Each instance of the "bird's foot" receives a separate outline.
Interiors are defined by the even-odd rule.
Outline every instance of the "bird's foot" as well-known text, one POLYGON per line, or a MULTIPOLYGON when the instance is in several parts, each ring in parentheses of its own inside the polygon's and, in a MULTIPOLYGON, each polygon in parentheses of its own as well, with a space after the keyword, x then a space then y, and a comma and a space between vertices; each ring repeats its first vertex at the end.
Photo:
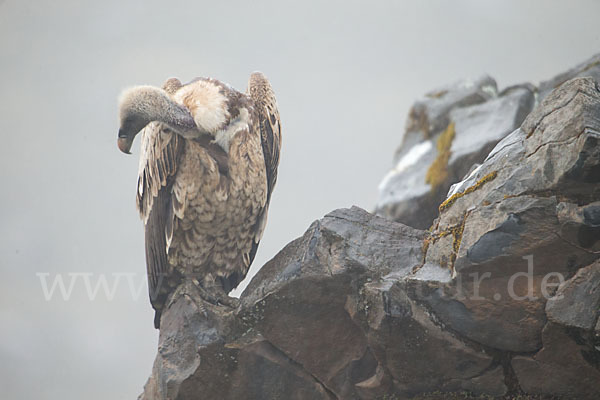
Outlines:
POLYGON ((239 304, 239 299, 228 296, 219 285, 206 286, 194 279, 193 282, 198 291, 199 296, 205 301, 212 304, 217 305, 222 305, 226 306, 230 308, 237 308, 239 304))

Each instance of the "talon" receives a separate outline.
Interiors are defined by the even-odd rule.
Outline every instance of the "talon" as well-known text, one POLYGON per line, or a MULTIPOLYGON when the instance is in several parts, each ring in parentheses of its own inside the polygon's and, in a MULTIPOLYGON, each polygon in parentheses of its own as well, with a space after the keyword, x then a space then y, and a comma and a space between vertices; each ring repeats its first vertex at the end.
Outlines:
POLYGON ((211 304, 225 306, 231 308, 236 308, 239 304, 239 300, 236 298, 229 297, 221 288, 220 286, 216 286, 206 287, 199 282, 194 278, 192 281, 198 290, 199 296, 205 301, 211 304))

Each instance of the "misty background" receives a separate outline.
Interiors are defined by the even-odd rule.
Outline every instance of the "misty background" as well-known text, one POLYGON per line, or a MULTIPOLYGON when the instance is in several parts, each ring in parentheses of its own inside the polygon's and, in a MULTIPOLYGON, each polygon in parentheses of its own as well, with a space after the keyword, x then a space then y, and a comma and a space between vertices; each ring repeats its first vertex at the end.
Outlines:
POLYGON ((500 88, 527 81, 539 83, 600 51, 600 1, 492 1, 472 0, 450 1, 221 1, 60 1, 0 0, 0 170, 2 186, 0 204, 0 390, 2 399, 136 399, 150 373, 158 339, 145 284, 143 229, 134 206, 140 139, 134 144, 132 157, 117 150, 117 97, 123 88, 137 84, 161 85, 170 76, 186 81, 198 76, 212 76, 245 91, 248 74, 257 69, 268 75, 278 98, 283 128, 283 145, 278 182, 271 202, 269 222, 253 267, 254 272, 287 243, 302 234, 312 221, 337 208, 357 205, 371 211, 377 199, 377 184, 391 166, 393 153, 401 141, 406 116, 413 101, 431 89, 464 78, 488 73, 496 79, 500 88), (58 288, 47 301, 42 282, 50 286, 60 276, 67 287, 73 278, 72 294, 65 301, 58 288), (102 287, 92 300, 88 293, 104 275, 110 288, 120 275, 115 291, 107 296, 102 287))

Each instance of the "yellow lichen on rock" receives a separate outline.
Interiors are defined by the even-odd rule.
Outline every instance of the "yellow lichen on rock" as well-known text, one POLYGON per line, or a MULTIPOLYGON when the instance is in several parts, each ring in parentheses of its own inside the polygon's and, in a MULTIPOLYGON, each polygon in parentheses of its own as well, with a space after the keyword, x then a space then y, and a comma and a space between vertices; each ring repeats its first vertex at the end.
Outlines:
POLYGON ((453 204, 460 198, 466 195, 475 191, 488 182, 496 178, 497 174, 497 171, 493 171, 482 178, 475 184, 471 186, 464 191, 459 193, 456 193, 443 202, 439 207, 439 211, 440 213, 449 208, 453 204))
POLYGON ((454 270, 454 264, 458 255, 466 222, 467 217, 468 215, 468 211, 464 216, 462 222, 452 228, 453 242, 453 252, 451 256, 451 270, 454 270))
POLYGON ((428 93, 425 96, 429 98, 437 99, 442 97, 448 93, 448 90, 439 90, 441 91, 436 91, 428 93))
POLYGON ((447 236, 451 235, 453 239, 452 246, 452 253, 450 257, 450 268, 452 271, 460 246, 468 213, 466 213, 463 217, 462 221, 458 224, 436 233, 431 233, 423 242, 422 249, 423 255, 421 264, 413 269, 413 274, 425 264, 428 248, 429 250, 430 245, 447 236))
POLYGON ((446 181, 448 176, 447 167, 451 152, 450 153, 450 148, 455 135, 455 129, 454 122, 451 122, 443 133, 438 137, 437 144, 438 155, 427 171, 425 179, 426 183, 430 184, 432 188, 435 188, 446 181))

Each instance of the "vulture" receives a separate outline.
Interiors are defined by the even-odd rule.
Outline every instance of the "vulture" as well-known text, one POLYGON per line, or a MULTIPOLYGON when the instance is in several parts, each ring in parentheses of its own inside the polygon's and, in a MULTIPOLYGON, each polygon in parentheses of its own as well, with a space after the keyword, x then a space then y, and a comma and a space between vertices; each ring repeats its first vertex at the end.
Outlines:
POLYGON ((275 97, 270 84, 262 73, 256 72, 250 76, 246 93, 239 92, 223 82, 208 78, 197 78, 184 85, 176 78, 168 79, 161 88, 150 86, 138 86, 123 91, 119 104, 119 119, 118 148, 129 155, 134 137, 141 131, 141 149, 136 200, 137 208, 145 226, 145 252, 150 300, 155 312, 154 326, 159 329, 162 310, 166 305, 169 294, 184 280, 192 280, 199 289, 203 299, 216 304, 236 304, 227 294, 243 280, 254 258, 265 228, 271 195, 276 182, 281 142, 281 125, 275 97))

